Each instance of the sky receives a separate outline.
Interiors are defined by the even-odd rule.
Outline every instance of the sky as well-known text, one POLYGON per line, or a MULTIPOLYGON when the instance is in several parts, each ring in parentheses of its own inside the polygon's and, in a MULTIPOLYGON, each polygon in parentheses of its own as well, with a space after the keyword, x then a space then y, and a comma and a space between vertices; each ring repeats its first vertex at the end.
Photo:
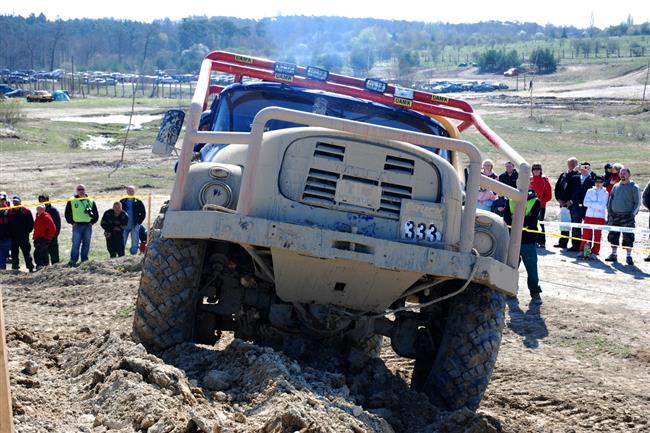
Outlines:
POLYGON ((257 19, 282 15, 365 17, 414 21, 459 23, 472 23, 490 20, 532 22, 540 24, 571 25, 580 28, 589 28, 593 15, 593 24, 601 28, 625 22, 630 14, 636 24, 650 20, 650 7, 645 0, 593 0, 589 1, 581 0, 507 1, 467 0, 460 2, 438 2, 430 0, 401 0, 390 2, 383 0, 370 1, 364 0, 253 0, 241 1, 205 0, 161 1, 130 0, 92 1, 65 0, 47 1, 25 0, 13 1, 7 0, 0 3, 0 14, 28 15, 44 13, 48 19, 93 18, 108 17, 148 22, 157 19, 168 18, 175 20, 194 15, 219 16, 230 16, 257 19))

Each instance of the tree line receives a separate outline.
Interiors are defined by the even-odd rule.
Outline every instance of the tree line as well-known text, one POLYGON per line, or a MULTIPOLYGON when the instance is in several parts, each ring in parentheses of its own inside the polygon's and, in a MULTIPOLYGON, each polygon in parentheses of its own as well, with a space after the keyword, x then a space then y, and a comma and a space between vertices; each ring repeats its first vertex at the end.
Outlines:
MULTIPOLYGON (((587 37, 630 35, 650 35, 650 24, 635 25, 630 17, 626 23, 604 29, 567 27, 529 23, 491 21, 469 24, 430 23, 335 17, 282 16, 257 20, 222 17, 190 17, 177 21, 167 19, 146 23, 128 20, 108 19, 48 19, 44 14, 26 16, 0 15, 0 68, 44 70, 61 69, 118 71, 123 72, 150 73, 157 69, 172 71, 176 73, 197 73, 202 58, 208 51, 225 50, 303 64, 315 64, 332 70, 364 75, 377 63, 391 62, 401 70, 436 61, 447 46, 459 48, 477 45, 494 46, 527 40, 552 39, 569 39, 581 44, 579 50, 594 49, 584 43, 587 37)), ((518 59, 516 53, 496 51, 496 55, 488 50, 474 57, 496 71, 518 59)))

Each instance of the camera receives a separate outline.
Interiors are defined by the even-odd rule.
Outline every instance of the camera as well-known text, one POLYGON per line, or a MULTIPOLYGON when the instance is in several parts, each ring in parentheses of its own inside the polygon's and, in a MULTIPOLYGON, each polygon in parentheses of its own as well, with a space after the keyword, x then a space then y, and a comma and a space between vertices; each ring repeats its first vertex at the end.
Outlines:
POLYGON ((84 212, 89 215, 92 216, 92 207, 88 206, 86 208, 85 206, 84 212))

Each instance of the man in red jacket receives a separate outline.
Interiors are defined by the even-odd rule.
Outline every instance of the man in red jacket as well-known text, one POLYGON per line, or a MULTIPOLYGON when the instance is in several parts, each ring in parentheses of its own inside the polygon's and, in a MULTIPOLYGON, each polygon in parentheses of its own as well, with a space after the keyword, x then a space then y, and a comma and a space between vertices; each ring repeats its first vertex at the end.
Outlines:
POLYGON ((538 234, 537 239, 537 246, 541 248, 545 248, 545 231, 544 226, 541 222, 544 221, 546 205, 552 199, 552 189, 548 177, 542 174, 543 172, 541 164, 536 162, 532 164, 531 168, 532 176, 530 180, 530 186, 535 192, 540 202, 541 206, 538 217, 538 221, 540 222, 540 229, 541 233, 538 234))
POLYGON ((49 265, 49 261, 48 250, 50 243, 56 234, 56 226, 51 216, 46 212, 45 205, 39 205, 36 209, 36 217, 34 223, 34 229, 33 236, 35 252, 34 253, 34 258, 36 265, 36 270, 40 270, 43 267, 49 265))

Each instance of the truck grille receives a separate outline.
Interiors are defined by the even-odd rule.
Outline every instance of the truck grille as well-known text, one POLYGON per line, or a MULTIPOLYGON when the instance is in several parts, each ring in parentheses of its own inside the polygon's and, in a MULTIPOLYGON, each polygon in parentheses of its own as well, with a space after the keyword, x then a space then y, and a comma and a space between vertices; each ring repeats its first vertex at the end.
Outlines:
POLYGON ((440 199, 440 176, 436 168, 411 154, 376 145, 370 146, 362 140, 340 137, 320 136, 316 137, 308 136, 292 143, 285 152, 279 180, 280 193, 287 198, 311 206, 362 214, 399 221, 403 200, 412 200, 436 202, 440 199))
POLYGON ((415 167, 415 161, 411 159, 403 158, 395 156, 387 155, 385 160, 384 169, 385 171, 389 171, 406 174, 413 175, 415 167))
POLYGON ((311 204, 328 204, 330 205, 335 203, 334 197, 335 197, 337 182, 340 174, 318 169, 311 168, 304 186, 303 195, 303 200, 311 204))
POLYGON ((412 188, 407 186, 399 185, 388 183, 381 183, 382 188, 381 205, 378 211, 381 215, 395 218, 399 218, 402 199, 412 199, 412 188))
MULTIPOLYGON (((337 184, 340 177, 338 173, 328 171, 319 169, 311 168, 304 187, 302 199, 305 203, 315 205, 336 205, 335 197, 337 184)), ((402 199, 412 199, 412 188, 408 186, 400 185, 389 183, 381 183, 382 192, 381 199, 381 205, 376 211, 378 215, 390 218, 399 218, 402 199)), ((376 181, 365 179, 354 178, 353 180, 376 184, 376 181)), ((345 178, 351 178, 349 175, 345 178)))
POLYGON ((314 152, 314 157, 316 157, 328 159, 343 162, 344 158, 345 151, 345 147, 323 142, 317 142, 314 152))

